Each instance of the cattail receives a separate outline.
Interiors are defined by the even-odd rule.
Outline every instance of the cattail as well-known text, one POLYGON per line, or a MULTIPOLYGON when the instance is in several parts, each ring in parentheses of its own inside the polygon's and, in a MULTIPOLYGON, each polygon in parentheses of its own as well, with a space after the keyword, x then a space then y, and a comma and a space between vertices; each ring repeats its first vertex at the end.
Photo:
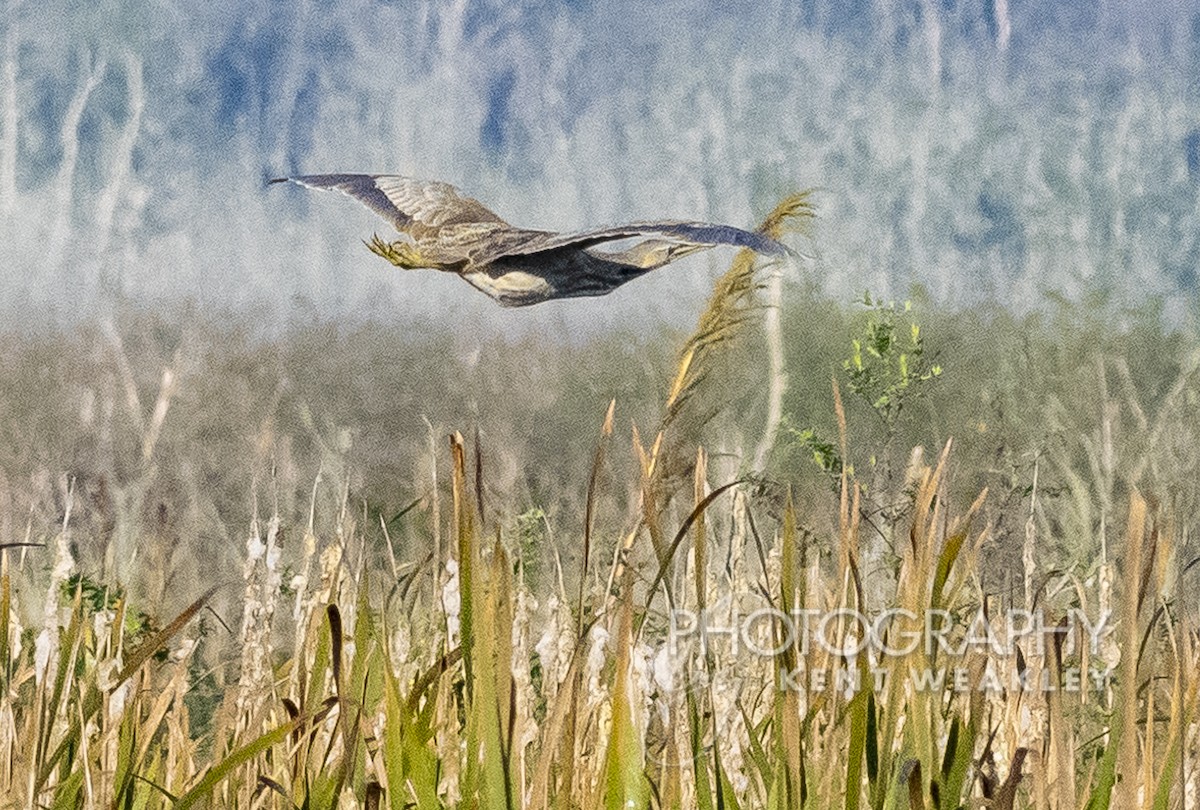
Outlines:
POLYGON ((543 627, 543 631, 534 649, 542 665, 543 678, 542 689, 543 696, 548 705, 552 705, 558 693, 559 688, 567 676, 575 644, 575 629, 568 600, 561 597, 558 593, 553 593, 547 600, 545 611, 547 618, 543 627))
POLYGON ((633 711, 634 726, 641 736, 640 743, 644 750, 645 735, 654 706, 655 660, 656 655, 654 649, 644 642, 634 643, 631 653, 632 681, 630 694, 633 711))
POLYGON ((538 610, 538 603, 526 587, 522 576, 516 587, 516 597, 514 601, 511 637, 511 671, 515 696, 515 712, 513 736, 514 741, 512 755, 519 764, 517 770, 522 776, 522 784, 517 787, 520 795, 525 796, 524 775, 526 771, 524 765, 528 746, 536 742, 538 735, 538 725, 533 716, 533 709, 537 699, 533 686, 530 664, 531 654, 529 643, 531 616, 538 610))
MULTIPOLYGON (((607 747, 612 725, 612 708, 609 691, 602 677, 610 635, 606 628, 597 623, 592 627, 589 639, 590 643, 584 665, 584 680, 586 687, 584 702, 586 713, 591 715, 594 724, 593 751, 603 752, 607 747)), ((590 757, 587 770, 589 790, 595 791, 601 774, 603 756, 590 757)), ((625 677, 620 672, 617 677, 625 677)))
POLYGON ((592 627, 590 634, 590 643, 585 664, 585 681, 587 685, 587 697, 586 704, 589 709, 593 709, 607 699, 608 691, 603 684, 601 676, 606 657, 605 653, 609 640, 609 632, 602 626, 597 624, 592 627))
POLYGON ((270 659, 271 651, 271 627, 281 583, 280 549, 277 543, 279 519, 276 514, 269 521, 265 540, 260 536, 256 519, 247 540, 246 555, 243 572, 245 584, 242 627, 240 636, 242 648, 239 690, 236 705, 242 722, 248 722, 266 700, 271 691, 273 676, 270 659))
POLYGON ((309 530, 304 533, 302 559, 298 572, 290 580, 289 585, 294 595, 294 602, 292 615, 298 636, 302 638, 314 605, 308 598, 309 573, 316 548, 317 542, 316 536, 309 530))
POLYGON ((55 561, 52 569, 44 607, 42 628, 35 640, 35 681, 40 687, 47 673, 57 664, 60 596, 63 585, 70 577, 74 571, 75 562, 71 551, 68 530, 74 496, 74 481, 67 484, 66 502, 62 524, 55 547, 55 561))
POLYGON ((327 545, 320 555, 320 587, 314 592, 311 606, 330 604, 338 590, 343 554, 343 547, 341 543, 334 542, 327 545))
POLYGON ((680 676, 685 667, 685 657, 681 646, 667 643, 662 645, 652 657, 650 664, 650 670, 654 690, 659 696, 657 707, 660 719, 665 727, 669 727, 670 715, 673 704, 678 704, 677 698, 681 680, 680 676))
POLYGON ((534 651, 542 665, 543 678, 542 693, 548 704, 552 704, 557 693, 560 675, 558 666, 559 606, 560 601, 557 594, 551 594, 546 604, 547 619, 544 623, 542 633, 534 647, 534 651))
POLYGON ((418 657, 422 651, 414 645, 413 632, 411 625, 407 618, 402 616, 393 620, 394 625, 389 638, 389 659, 392 665, 393 674, 399 683, 410 683, 417 677, 421 666, 421 662, 418 657))

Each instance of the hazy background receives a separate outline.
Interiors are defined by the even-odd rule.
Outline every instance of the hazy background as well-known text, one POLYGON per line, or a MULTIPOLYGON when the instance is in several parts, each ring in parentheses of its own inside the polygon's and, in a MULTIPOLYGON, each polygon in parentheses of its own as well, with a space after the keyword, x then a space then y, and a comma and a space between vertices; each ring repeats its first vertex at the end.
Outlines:
POLYGON ((820 262, 799 269, 838 297, 860 290, 903 295, 918 281, 941 303, 995 300, 1016 308, 1038 307, 1046 290, 1077 299, 1086 285, 1107 287, 1127 301, 1161 294, 1171 316, 1186 308, 1196 284, 1200 150, 1200 5, 1183 2, 1140 3, 1037 0, 933 0, 830 2, 399 2, 235 2, 5 0, 0 134, 0 317, 22 326, 107 310, 116 297, 148 302, 186 298, 203 308, 252 308, 264 324, 283 314, 459 317, 571 334, 599 325, 689 321, 726 254, 690 259, 603 299, 504 313, 452 277, 396 272, 364 251, 359 240, 387 226, 346 199, 262 185, 278 174, 345 170, 400 173, 454 182, 517 224, 566 229, 648 217, 705 218, 750 226, 786 191, 821 186, 820 262))

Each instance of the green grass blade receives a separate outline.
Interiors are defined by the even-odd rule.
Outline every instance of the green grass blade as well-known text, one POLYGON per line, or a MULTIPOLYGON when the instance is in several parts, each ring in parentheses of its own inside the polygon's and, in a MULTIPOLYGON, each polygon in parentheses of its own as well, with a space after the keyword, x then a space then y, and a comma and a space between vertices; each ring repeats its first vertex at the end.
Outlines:
POLYGON ((634 676, 632 665, 632 586, 627 578, 624 590, 617 653, 617 661, 612 694, 612 725, 606 753, 603 805, 607 810, 644 810, 650 806, 650 791, 643 769, 643 751, 634 720, 632 680, 634 676))
POLYGON ((976 724, 973 718, 966 724, 964 729, 959 717, 955 716, 952 721, 942 765, 943 780, 940 794, 941 810, 954 810, 963 799, 962 795, 966 779, 971 763, 975 742, 976 724))
POLYGON ((185 810, 208 798, 217 786, 237 768, 274 747, 287 741, 288 736, 303 722, 304 717, 284 724, 262 735, 231 753, 211 768, 201 780, 191 789, 179 797, 175 804, 174 810, 185 810))
POLYGON ((868 705, 869 689, 863 689, 852 698, 848 710, 850 719, 849 744, 846 765, 846 783, 844 805, 845 810, 858 810, 861 799, 861 786, 868 727, 868 705))

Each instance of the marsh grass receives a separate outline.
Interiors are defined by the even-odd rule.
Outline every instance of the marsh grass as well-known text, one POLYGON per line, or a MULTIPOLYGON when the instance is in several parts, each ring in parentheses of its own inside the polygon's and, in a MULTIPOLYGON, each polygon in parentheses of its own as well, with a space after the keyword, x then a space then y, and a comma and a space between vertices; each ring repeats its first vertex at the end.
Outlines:
MULTIPOLYGON (((737 391, 720 387, 718 358, 753 356, 754 272, 738 257, 664 381, 648 382, 627 431, 618 426, 611 388, 557 457, 527 450, 527 462, 578 473, 578 493, 542 511, 537 490, 504 482, 519 455, 496 426, 469 439, 426 423, 409 432, 412 467, 391 501, 354 482, 349 411, 323 407, 284 358, 224 358, 226 366, 289 368, 288 383, 247 398, 295 404, 296 426, 281 424, 274 409, 246 437, 253 457, 249 531, 219 538, 241 575, 227 577, 211 542, 154 551, 190 527, 222 525, 227 502, 211 492, 190 523, 160 517, 172 485, 194 500, 203 477, 167 468, 163 449, 187 446, 188 377, 188 336, 158 337, 158 363, 135 365, 132 341, 105 337, 112 370, 88 423, 108 439, 110 495, 79 479, 42 485, 61 496, 60 519, 43 532, 32 508, 24 538, 0 546, 0 793, 8 807, 781 808, 1188 808, 1197 801, 1199 681, 1189 533, 1195 484, 1187 478, 1197 362, 1172 335, 1147 338, 1180 350, 1174 362, 1122 353, 1119 342, 1066 345, 1031 361, 1049 368, 1046 425, 1006 431, 999 453, 983 439, 1036 391, 987 388, 1004 370, 995 361, 971 421, 951 417, 964 388, 944 390, 987 354, 966 320, 924 323, 927 341, 944 330, 942 381, 905 404, 904 418, 971 428, 952 441, 895 418, 881 426, 867 402, 843 395, 847 334, 821 364, 794 347, 783 410, 814 423, 843 464, 820 466, 778 442, 770 471, 707 451, 704 440, 731 428, 716 400, 738 411, 737 391), (886 608, 944 617, 948 643, 964 642, 980 625, 1002 634, 1007 610, 1044 611, 1043 637, 1021 636, 1013 649, 919 647, 901 656, 856 647, 865 633, 849 616, 886 608), (879 486, 868 462, 917 436, 937 453, 907 452, 889 570, 867 565, 879 486), (805 644, 778 621, 750 623, 736 645, 725 631, 757 611, 826 615, 827 645, 805 644), (1113 617, 1097 646, 1065 621, 1073 611, 1113 617), (173 590, 189 592, 171 614, 143 618, 143 608, 173 590), (299 457, 317 458, 321 478, 300 498, 299 457), (127 588, 105 583, 94 569, 134 572, 127 588), (713 633, 680 631, 681 616, 698 617, 713 633), (994 569, 1017 547, 1020 564, 1001 577, 994 569), (157 585, 137 581, 151 552, 157 585), (951 673, 921 688, 913 673, 951 673), (121 548, 127 568, 104 564, 121 548), (1073 562, 1060 548, 1092 554, 1073 562)), ((739 445, 755 446, 771 409, 744 408, 739 445)), ((378 408, 348 374, 329 394, 378 408)), ((200 434, 236 447, 209 421, 200 434)), ((869 323, 849 317, 849 335, 869 334, 869 323)), ((1026 330, 1030 353, 1046 333, 1026 330)))
MULTIPOLYGON (((1104 691, 1053 692, 914 690, 907 672, 936 664, 923 655, 875 659, 782 643, 767 657, 717 644, 673 646, 662 628, 663 580, 642 588, 634 565, 624 566, 611 591, 592 591, 582 629, 570 613, 541 613, 548 642, 533 645, 532 601, 501 535, 481 532, 462 439, 452 440, 455 547, 441 564, 457 561, 457 601, 433 587, 434 560, 407 577, 363 564, 361 536, 351 529, 321 542, 322 576, 304 589, 294 647, 261 633, 263 585, 272 581, 271 526, 249 542, 240 685, 227 691, 200 741, 187 700, 198 617, 211 590, 151 637, 131 645, 121 604, 95 612, 78 586, 51 626, 57 644, 44 663, 11 614, 11 549, 4 550, 0 613, 8 623, 0 746, 3 788, 12 806, 437 807, 959 807, 1180 807, 1194 786, 1197 689, 1194 628, 1172 608, 1173 530, 1162 510, 1132 492, 1118 548, 1126 576, 1116 590, 1116 675, 1104 691), (799 670, 884 677, 882 688, 781 688, 780 679, 799 670)), ((774 608, 861 608, 859 492, 843 477, 837 559, 823 559, 799 531, 794 505, 789 501, 777 530, 746 545, 731 577, 705 561, 714 523, 744 531, 751 507, 725 493, 711 497, 703 457, 695 467, 695 506, 673 536, 691 539, 692 553, 678 564, 673 603, 729 624, 737 602, 755 596, 774 608)), ((951 449, 947 446, 934 466, 921 469, 894 605, 912 610, 946 609, 960 634, 988 596, 979 589, 978 555, 989 534, 978 520, 985 496, 959 510, 945 496, 951 449)), ((975 678, 991 667, 1006 683, 1017 666, 1035 683, 1061 684, 1079 660, 1057 635, 1047 650, 1006 657, 972 649, 964 663, 975 678)), ((1078 582, 1041 594, 1056 617, 1071 607, 1093 608, 1097 590, 1078 582)), ((848 623, 833 631, 838 646, 856 632, 848 623)), ((561 588, 549 598, 565 606, 577 602, 561 588)))

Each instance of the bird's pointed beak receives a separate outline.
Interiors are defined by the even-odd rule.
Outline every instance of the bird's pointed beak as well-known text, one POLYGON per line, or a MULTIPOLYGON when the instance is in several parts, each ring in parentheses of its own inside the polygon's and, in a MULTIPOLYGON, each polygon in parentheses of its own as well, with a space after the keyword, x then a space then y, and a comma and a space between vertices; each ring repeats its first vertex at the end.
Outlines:
POLYGON ((703 251, 711 247, 711 245, 688 243, 671 245, 668 249, 668 256, 671 261, 699 252, 703 251))

